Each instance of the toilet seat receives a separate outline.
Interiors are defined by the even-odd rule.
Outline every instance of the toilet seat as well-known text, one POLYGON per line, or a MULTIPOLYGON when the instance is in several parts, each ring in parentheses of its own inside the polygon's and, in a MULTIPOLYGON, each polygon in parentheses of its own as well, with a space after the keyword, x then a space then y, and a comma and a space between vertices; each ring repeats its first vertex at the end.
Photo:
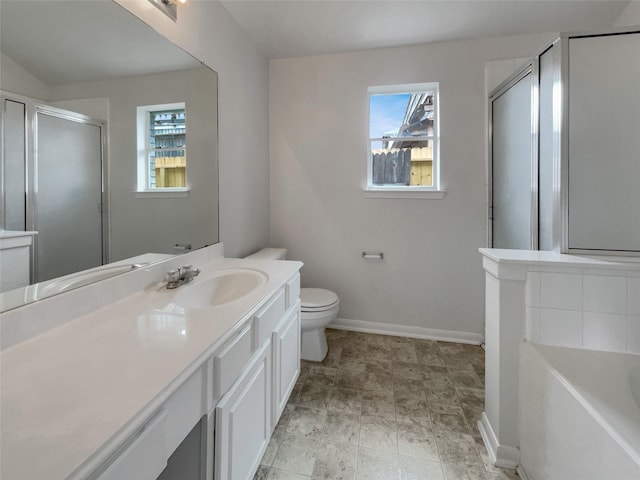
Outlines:
POLYGON ((301 308, 302 312, 318 312, 333 309, 339 301, 338 295, 333 292, 328 290, 317 288, 303 288, 300 290, 301 308))

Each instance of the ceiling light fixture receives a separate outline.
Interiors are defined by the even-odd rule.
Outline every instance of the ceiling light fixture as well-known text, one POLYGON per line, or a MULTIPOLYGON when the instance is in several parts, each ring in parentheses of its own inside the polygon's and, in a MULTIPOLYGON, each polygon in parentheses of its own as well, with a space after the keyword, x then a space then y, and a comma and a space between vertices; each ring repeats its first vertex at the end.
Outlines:
POLYGON ((154 5, 173 20, 177 22, 177 7, 178 3, 183 4, 188 0, 147 0, 154 5))

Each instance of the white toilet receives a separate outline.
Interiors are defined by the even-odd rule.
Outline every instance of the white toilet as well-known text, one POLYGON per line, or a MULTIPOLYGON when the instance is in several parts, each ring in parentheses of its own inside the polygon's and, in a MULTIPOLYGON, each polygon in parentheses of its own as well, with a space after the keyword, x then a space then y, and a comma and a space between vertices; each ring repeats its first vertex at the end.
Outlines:
POLYGON ((306 360, 317 361, 322 361, 325 357, 328 350, 325 332, 325 328, 337 315, 339 308, 339 297, 333 292, 328 290, 316 288, 302 288, 300 292, 301 304, 301 330, 302 334, 301 341, 301 358, 306 360))
MULTIPOLYGON (((301 359, 321 362, 325 357, 328 350, 324 328, 337 316, 339 308, 339 298, 333 291, 317 288, 302 288, 300 292, 301 306, 301 359)), ((286 249, 274 248, 265 248, 245 258, 272 260, 284 260, 286 256, 286 249)))

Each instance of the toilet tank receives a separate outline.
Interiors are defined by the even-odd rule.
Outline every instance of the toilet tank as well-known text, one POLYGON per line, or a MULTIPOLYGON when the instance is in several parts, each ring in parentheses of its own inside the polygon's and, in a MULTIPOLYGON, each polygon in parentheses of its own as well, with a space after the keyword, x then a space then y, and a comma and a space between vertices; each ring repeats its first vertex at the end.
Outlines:
POLYGON ((250 259, 269 260, 285 260, 287 250, 283 248, 264 248, 244 258, 250 259))

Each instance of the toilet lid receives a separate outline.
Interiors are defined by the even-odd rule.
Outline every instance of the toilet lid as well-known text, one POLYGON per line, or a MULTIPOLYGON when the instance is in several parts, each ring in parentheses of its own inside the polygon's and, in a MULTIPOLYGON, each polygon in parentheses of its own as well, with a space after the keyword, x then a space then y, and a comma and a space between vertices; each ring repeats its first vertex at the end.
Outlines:
POLYGON ((339 298, 334 292, 328 290, 317 288, 302 288, 300 291, 301 305, 303 310, 320 310, 333 305, 338 302, 339 298))

